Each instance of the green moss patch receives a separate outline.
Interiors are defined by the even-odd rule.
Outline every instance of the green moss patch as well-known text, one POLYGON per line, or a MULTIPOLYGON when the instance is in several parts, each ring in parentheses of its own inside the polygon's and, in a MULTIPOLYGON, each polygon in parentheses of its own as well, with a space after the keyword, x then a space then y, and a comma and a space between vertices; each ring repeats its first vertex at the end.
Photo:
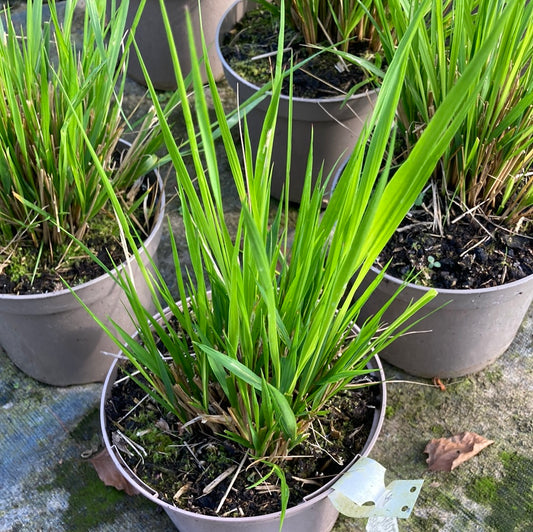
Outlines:
POLYGON ((475 480, 467 486, 466 492, 468 497, 476 502, 486 505, 493 503, 497 495, 498 485, 496 481, 491 477, 482 477, 475 480))
POLYGON ((59 486, 68 486, 70 495, 68 508, 63 515, 63 522, 66 530, 89 530, 105 523, 113 523, 116 519, 119 512, 118 506, 123 499, 128 496, 114 488, 105 486, 90 463, 80 460, 74 460, 65 462, 57 466, 54 471, 54 482, 42 488, 44 490, 59 486))
MULTIPOLYGON (((112 523, 116 520, 119 504, 127 499, 127 495, 114 488, 105 486, 98 476, 91 463, 81 458, 75 458, 59 462, 52 472, 52 480, 38 489, 45 492, 59 488, 68 487, 69 496, 68 507, 62 517, 65 530, 89 530, 99 526, 103 523, 112 523)), ((94 441, 100 439, 99 412, 97 408, 88 412, 70 432, 70 437, 80 445, 80 453, 90 447, 94 441)))
POLYGON ((502 478, 497 480, 490 477, 480 477, 467 486, 467 495, 474 501, 490 507, 491 511, 486 520, 486 524, 495 530, 521 532, 533 530, 533 460, 515 453, 501 452, 500 457, 504 470, 502 478))
POLYGON ((95 434, 100 435, 99 408, 94 408, 85 415, 76 426, 75 428, 70 431, 70 436, 79 443, 87 442, 92 440, 95 434))

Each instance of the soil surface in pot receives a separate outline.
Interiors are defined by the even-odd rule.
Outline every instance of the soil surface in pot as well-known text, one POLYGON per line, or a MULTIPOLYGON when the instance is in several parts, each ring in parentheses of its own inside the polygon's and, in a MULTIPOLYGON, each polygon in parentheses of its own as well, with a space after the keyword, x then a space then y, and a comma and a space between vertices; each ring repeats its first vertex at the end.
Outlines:
MULTIPOLYGON (((75 245, 65 247, 65 257, 59 260, 57 253, 53 254, 45 248, 39 258, 39 248, 30 240, 23 240, 17 244, 16 254, 12 255, 7 247, 5 251, 0 247, 0 294, 24 295, 50 293, 87 282, 104 274, 105 270, 83 249, 75 245), (37 273, 32 280, 32 272, 35 268, 37 273), (1 267, 4 260, 6 267, 1 267)), ((103 263, 110 270, 125 260, 125 253, 120 241, 118 224, 111 208, 106 208, 92 220, 83 240, 85 245, 97 259, 103 263)), ((154 223, 153 212, 148 220, 146 220, 142 205, 135 210, 133 217, 140 225, 136 226, 136 230, 141 231, 140 236, 145 239, 154 223)), ((152 173, 147 176, 147 182, 141 186, 136 196, 142 195, 146 190, 147 183, 156 183, 156 175, 152 173)))
MULTIPOLYGON (((259 86, 263 85, 271 81, 274 69, 279 33, 279 21, 268 12, 260 10, 253 10, 246 13, 239 23, 223 37, 221 50, 224 57, 233 70, 245 79, 259 86)), ((341 60, 333 52, 323 52, 293 72, 293 93, 294 97, 313 98, 322 98, 337 97, 345 94, 369 78, 361 68, 341 60)), ((283 68, 287 71, 291 64, 291 57, 295 65, 311 56, 316 51, 306 46, 302 34, 286 25, 284 44, 285 51, 283 68)), ((374 53, 370 51, 368 42, 354 40, 350 46, 349 53, 373 61, 374 53)), ((289 94, 289 76, 284 81, 283 94, 289 94)), ((365 83, 360 90, 365 91, 375 87, 365 83)))
MULTIPOLYGON (((151 399, 147 399, 144 391, 129 378, 113 387, 112 394, 105 407, 110 440, 126 451, 120 453, 128 465, 142 480, 156 491, 161 500, 196 513, 233 517, 261 515, 281 510, 280 495, 280 482, 275 473, 256 487, 251 487, 271 471, 270 467, 246 458, 239 473, 239 465, 245 455, 243 448, 232 442, 212 434, 198 422, 183 430, 181 423, 151 399), (117 429, 146 451, 142 458, 117 436, 117 429), (233 480, 234 482, 219 512, 216 510, 233 480), (218 478, 220 482, 209 491, 208 486, 218 478)), ((380 388, 376 385, 343 392, 328 405, 328 414, 314 424, 307 441, 291 452, 291 459, 282 462, 290 492, 289 508, 301 502, 303 497, 315 491, 346 467, 362 449, 369 435, 376 407, 380 405, 380 388)), ((118 381, 123 374, 119 372, 118 381)))
POLYGON ((390 261, 387 273, 401 279, 407 278, 411 272, 419 275, 413 282, 437 288, 454 289, 475 289, 491 287, 518 280, 533 274, 533 230, 521 235, 515 234, 485 218, 464 215, 463 210, 452 204, 446 223, 443 227, 443 237, 438 229, 433 228, 434 215, 423 203, 410 211, 378 258, 378 264, 382 267, 390 261))

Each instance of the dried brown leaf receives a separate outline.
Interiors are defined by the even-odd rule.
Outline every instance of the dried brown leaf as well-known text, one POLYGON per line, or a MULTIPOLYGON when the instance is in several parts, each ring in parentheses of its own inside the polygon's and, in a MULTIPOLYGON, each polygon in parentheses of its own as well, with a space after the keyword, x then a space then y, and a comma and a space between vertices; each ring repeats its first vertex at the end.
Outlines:
POLYGON ((111 458, 107 450, 105 448, 89 460, 95 469, 99 477, 104 483, 105 485, 114 487, 119 490, 123 490, 127 495, 135 495, 139 493, 122 475, 116 467, 111 458))
POLYGON ((428 469, 432 471, 451 471, 463 462, 467 461, 493 442, 477 434, 468 431, 448 438, 432 439, 426 446, 424 452, 429 455, 427 459, 428 469))

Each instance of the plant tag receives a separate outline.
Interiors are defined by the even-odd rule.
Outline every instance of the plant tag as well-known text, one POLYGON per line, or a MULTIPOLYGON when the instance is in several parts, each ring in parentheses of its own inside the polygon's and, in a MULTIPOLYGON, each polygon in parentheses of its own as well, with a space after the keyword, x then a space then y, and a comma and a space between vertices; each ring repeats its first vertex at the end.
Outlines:
POLYGON ((386 469, 377 462, 363 456, 332 486, 333 492, 328 496, 332 503, 339 512, 349 517, 358 518, 369 518, 367 529, 379 532, 398 531, 396 518, 408 518, 415 504, 424 480, 401 480, 393 481, 386 488, 384 482, 386 469))
POLYGON ((377 516, 368 518, 366 529, 367 532, 399 532, 398 522, 396 518, 388 517, 382 517, 377 516))

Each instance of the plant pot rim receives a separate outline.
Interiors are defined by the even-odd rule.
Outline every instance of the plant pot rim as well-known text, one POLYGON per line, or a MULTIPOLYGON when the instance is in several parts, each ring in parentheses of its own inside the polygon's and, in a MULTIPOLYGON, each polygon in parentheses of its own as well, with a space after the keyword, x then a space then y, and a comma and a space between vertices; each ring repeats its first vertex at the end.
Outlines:
MULTIPOLYGON (((65 288, 51 292, 32 294, 0 294, 0 299, 6 301, 27 301, 56 298, 69 294, 91 286, 98 283, 109 274, 104 273, 95 278, 77 285, 71 288, 65 288)), ((156 213, 155 219, 156 223, 151 229, 150 233, 139 250, 143 254, 144 250, 159 233, 164 217, 160 216, 156 213)), ((160 197, 157 208, 157 212, 164 212, 164 207, 166 202, 164 186, 162 178, 157 168, 153 170, 156 177, 158 185, 160 197)), ((132 255, 112 270, 113 274, 127 267, 136 258, 132 255)), ((130 142, 120 139, 121 143, 131 146, 130 142)))
MULTIPOLYGON (((122 462, 108 436, 105 409, 105 405, 108 398, 108 391, 112 388, 118 369, 118 365, 127 361, 120 352, 109 369, 103 386, 100 403, 100 424, 105 447, 108 451, 115 466, 128 482, 132 485, 144 496, 164 509, 173 512, 178 511, 190 517, 195 517, 209 522, 240 523, 256 523, 281 517, 281 511, 256 516, 236 517, 224 517, 200 514, 186 510, 168 503, 158 498, 156 491, 147 486, 126 466, 122 462)), ((385 408, 387 395, 386 388, 386 382, 383 367, 377 354, 366 364, 376 371, 382 377, 379 383, 381 394, 381 408, 377 409, 374 415, 369 436, 360 454, 356 455, 334 478, 314 492, 308 495, 301 501, 287 509, 285 513, 286 517, 317 501, 327 497, 332 491, 332 487, 338 479, 349 470, 358 459, 369 454, 374 446, 381 431, 385 416, 385 408)), ((155 313, 154 318, 160 315, 155 313)), ((164 312, 169 312, 168 307, 164 312)))
MULTIPOLYGON (((246 86, 250 90, 254 92, 261 90, 261 86, 255 84, 239 75, 229 64, 222 53, 221 46, 221 42, 222 36, 221 31, 228 15, 236 8, 238 4, 245 3, 257 3, 253 0, 236 0, 224 13, 217 26, 215 44, 217 53, 224 70, 231 72, 239 84, 246 86)), ((282 93, 280 96, 280 101, 289 102, 287 101, 298 102, 302 104, 312 102, 314 106, 318 103, 324 105, 333 104, 338 105, 347 102, 352 102, 362 98, 367 98, 369 93, 377 92, 379 88, 372 88, 352 95, 348 98, 344 95, 319 98, 309 98, 293 96, 291 97, 282 93)), ((271 92, 267 91, 264 95, 271 96, 271 92)))
MULTIPOLYGON (((512 289, 519 287, 524 284, 527 284, 532 280, 533 274, 511 282, 491 287, 469 289, 459 288, 455 289, 435 288, 408 282, 407 283, 396 277, 385 272, 383 278, 399 286, 404 284, 407 287, 425 292, 432 290, 436 290, 439 294, 448 295, 456 295, 460 294, 469 295, 486 294, 499 291, 504 287, 512 289)), ((376 274, 381 273, 383 269, 374 265, 370 269, 376 274)))

